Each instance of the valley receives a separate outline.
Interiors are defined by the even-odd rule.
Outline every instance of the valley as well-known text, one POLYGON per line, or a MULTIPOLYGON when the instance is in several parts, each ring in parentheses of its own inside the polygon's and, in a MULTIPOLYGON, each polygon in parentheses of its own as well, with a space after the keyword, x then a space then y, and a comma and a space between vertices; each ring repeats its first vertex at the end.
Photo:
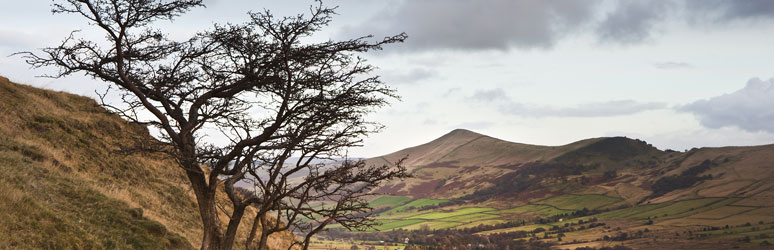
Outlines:
MULTIPOLYGON (((664 247, 671 249, 689 249, 768 248, 774 241, 774 193, 772 189, 774 146, 704 148, 681 152, 657 149, 643 141, 621 137, 591 139, 556 147, 548 147, 511 143, 465 130, 456 130, 432 142, 372 159, 371 162, 389 162, 407 154, 407 168, 411 169, 415 177, 399 182, 387 184, 376 192, 383 192, 370 202, 381 225, 365 233, 350 233, 332 230, 329 240, 344 239, 374 243, 382 235, 381 241, 398 244, 394 235, 411 235, 418 240, 424 236, 454 233, 478 236, 471 241, 487 242, 489 237, 508 235, 525 246, 538 242, 561 249, 614 247, 621 245, 637 249, 664 247)), ((447 244, 442 241, 425 240, 414 241, 416 247, 447 244)))

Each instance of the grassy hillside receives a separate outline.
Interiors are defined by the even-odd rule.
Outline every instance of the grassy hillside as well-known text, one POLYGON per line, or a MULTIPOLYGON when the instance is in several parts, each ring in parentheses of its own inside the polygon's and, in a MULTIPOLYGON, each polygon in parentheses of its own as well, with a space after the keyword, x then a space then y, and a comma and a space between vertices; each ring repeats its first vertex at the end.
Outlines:
POLYGON ((385 239, 403 234, 415 237, 452 232, 485 236, 503 233, 514 234, 527 242, 541 241, 572 249, 585 246, 598 247, 622 244, 640 249, 663 248, 697 249, 766 248, 774 241, 774 190, 774 145, 693 149, 686 152, 662 151, 641 140, 618 137, 588 139, 558 147, 538 146, 507 142, 465 130, 455 130, 440 138, 425 144, 371 160, 384 162, 408 155, 407 163, 414 174, 413 178, 385 185, 376 192, 394 195, 375 200, 382 208, 378 217, 383 224, 376 228, 385 239), (427 206, 410 206, 434 200, 427 206))
POLYGON ((404 156, 409 156, 405 163, 412 172, 413 178, 385 184, 375 192, 386 194, 423 198, 466 200, 476 202, 488 202, 501 208, 511 207, 562 194, 595 194, 620 198, 628 205, 651 202, 659 202, 717 196, 738 196, 754 198, 745 200, 752 204, 773 201, 770 197, 774 172, 768 165, 774 161, 774 145, 749 147, 702 148, 686 152, 662 151, 643 141, 622 137, 594 138, 556 147, 529 145, 509 142, 465 130, 458 129, 428 143, 372 159, 371 162, 390 162, 404 156))
POLYGON ((548 161, 568 152, 585 146, 596 141, 593 139, 557 147, 531 145, 511 142, 506 141, 462 129, 457 129, 437 139, 422 145, 405 149, 384 156, 368 159, 371 164, 389 164, 403 157, 409 156, 404 163, 413 174, 415 178, 387 184, 376 192, 397 195, 431 198, 456 198, 471 194, 476 191, 495 185, 494 179, 512 172, 517 168, 525 164, 548 161))
MULTIPOLYGON (((0 76, 0 168, 0 242, 0 248, 43 249, 197 249, 202 237, 197 205, 181 171, 164 155, 131 153, 121 150, 121 146, 133 145, 138 138, 152 140, 145 128, 125 121, 99 107, 95 101, 86 97, 40 89, 13 83, 0 76)), ((277 249, 287 242, 281 238, 290 235, 277 235, 271 244, 277 249)), ((251 220, 244 220, 241 235, 250 226, 251 220)), ((243 247, 243 243, 238 243, 237 248, 243 247)))

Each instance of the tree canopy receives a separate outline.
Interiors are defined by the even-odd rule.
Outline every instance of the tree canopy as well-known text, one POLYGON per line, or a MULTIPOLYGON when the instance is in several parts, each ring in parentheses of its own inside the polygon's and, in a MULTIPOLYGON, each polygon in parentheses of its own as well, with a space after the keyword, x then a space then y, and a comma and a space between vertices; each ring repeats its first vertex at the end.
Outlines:
POLYGON ((41 51, 21 53, 33 67, 56 67, 60 71, 48 77, 62 77, 82 73, 105 82, 118 91, 123 102, 111 103, 102 95, 102 104, 113 112, 131 121, 148 125, 160 131, 159 141, 141 141, 126 148, 166 153, 176 160, 177 166, 184 171, 196 196, 203 227, 202 249, 229 249, 233 247, 237 230, 248 206, 258 208, 244 247, 266 249, 269 234, 289 230, 300 236, 293 243, 307 249, 312 235, 333 222, 350 229, 364 229, 374 224, 365 196, 383 181, 407 176, 400 162, 391 165, 371 166, 360 160, 348 159, 347 148, 361 146, 363 137, 380 130, 382 126, 365 118, 399 96, 373 73, 374 67, 357 54, 382 49, 383 45, 402 42, 406 39, 405 33, 373 41, 371 35, 341 41, 307 42, 309 37, 328 25, 336 11, 319 2, 305 14, 276 18, 269 10, 249 13, 249 22, 217 25, 181 41, 172 40, 165 32, 154 27, 155 22, 167 21, 203 5, 201 0, 67 0, 54 3, 53 13, 77 14, 105 34, 105 42, 80 38, 75 30, 58 45, 41 51), (219 190, 224 190, 231 203, 226 210, 215 198, 219 190), (215 136, 226 138, 230 143, 219 144, 212 141, 215 136), (219 217, 228 217, 224 224, 219 217))

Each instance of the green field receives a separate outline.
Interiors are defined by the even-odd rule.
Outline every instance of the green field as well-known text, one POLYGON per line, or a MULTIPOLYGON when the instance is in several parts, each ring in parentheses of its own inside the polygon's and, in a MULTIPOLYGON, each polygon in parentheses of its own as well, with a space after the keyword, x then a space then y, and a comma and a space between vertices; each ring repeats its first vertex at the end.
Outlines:
POLYGON ((742 214, 756 209, 758 208, 753 207, 749 207, 735 206, 726 206, 715 209, 692 216, 690 217, 697 219, 713 220, 717 220, 725 218, 732 216, 742 214))
POLYGON ((407 219, 405 220, 393 220, 382 222, 384 224, 375 227, 376 230, 387 230, 395 228, 398 228, 418 223, 425 222, 425 220, 407 219))
POLYGON ((683 217, 720 207, 737 201, 739 199, 711 198, 699 199, 676 202, 666 206, 628 217, 627 218, 645 220, 643 219, 658 217, 658 219, 677 218, 683 217))
POLYGON ((400 206, 394 208, 384 213, 387 214, 392 213, 392 214, 409 211, 410 210, 417 209, 421 207, 433 205, 436 205, 440 203, 448 201, 449 200, 443 199, 438 199, 420 198, 404 204, 400 206))
POLYGON ((412 197, 402 196, 383 195, 369 202, 369 206, 373 207, 371 208, 391 207, 395 208, 405 204, 412 200, 412 197))
POLYGON ((527 205, 518 207, 499 211, 500 214, 517 214, 533 216, 537 216, 548 217, 556 215, 564 214, 568 214, 573 212, 573 210, 564 210, 548 205, 527 205))
POLYGON ((487 220, 478 220, 464 224, 455 227, 455 229, 459 229, 470 228, 475 227, 481 225, 494 225, 504 223, 508 222, 507 221, 498 219, 491 219, 487 220))
MULTIPOLYGON (((637 221, 643 221, 652 220, 657 222, 661 221, 685 218, 693 215, 702 214, 718 209, 722 208, 739 200, 738 198, 702 198, 696 199, 645 205, 638 206, 614 210, 594 215, 578 218, 571 220, 574 222, 596 218, 600 220, 609 219, 621 219, 637 221)), ((560 225, 569 221, 553 224, 560 225)))
POLYGON ((509 213, 516 214, 531 213, 535 213, 540 210, 545 209, 550 206, 540 205, 523 205, 525 206, 521 206, 513 208, 498 211, 500 212, 498 213, 505 214, 511 214, 509 213))
POLYGON ((423 227, 427 227, 429 229, 442 229, 451 228, 457 226, 461 224, 460 222, 440 221, 429 221, 421 223, 415 224, 414 224, 401 228, 408 230, 419 230, 423 228, 423 227))
POLYGON ((444 218, 442 220, 449 221, 466 222, 486 220, 490 219, 499 218, 500 216, 498 215, 486 213, 470 213, 472 214, 467 214, 456 216, 444 218))
POLYGON ((410 219, 422 219, 426 220, 439 219, 457 216, 464 215, 479 213, 484 212, 494 211, 497 209, 491 208, 462 208, 462 209, 446 212, 447 211, 439 212, 435 212, 421 215, 408 218, 410 219))
MULTIPOLYGON (((371 201, 371 205, 377 207, 384 207, 389 206, 394 208, 380 214, 379 219, 383 224, 375 228, 378 230, 392 230, 396 229, 413 230, 429 229, 433 230, 450 228, 459 229, 470 228, 482 225, 492 225, 504 223, 514 220, 525 220, 529 222, 538 218, 547 219, 556 216, 569 216, 574 212, 585 208, 591 210, 609 208, 622 201, 621 199, 602 195, 561 195, 526 205, 505 209, 497 209, 489 207, 450 207, 419 211, 415 208, 441 203, 447 200, 422 198, 413 200, 407 196, 382 196, 371 201)), ((728 206, 739 200, 738 198, 699 198, 689 200, 643 205, 618 209, 593 215, 544 224, 536 224, 485 231, 479 234, 485 234, 520 231, 532 231, 538 228, 549 229, 555 226, 561 227, 568 223, 577 223, 582 220, 587 221, 593 218, 599 220, 620 220, 645 224, 649 219, 660 226, 667 226, 671 223, 684 224, 690 224, 694 221, 693 217, 703 217, 722 218, 726 214, 741 214, 754 210, 754 208, 734 206, 728 206)), ((738 237, 744 233, 732 233, 738 237)))
POLYGON ((486 231, 478 233, 479 234, 484 235, 496 233, 514 232, 519 231, 525 231, 529 232, 534 231, 534 230, 539 228, 548 229, 554 226, 550 225, 542 224, 534 224, 532 225, 528 225, 517 227, 508 228, 486 231))
MULTIPOLYGON (((423 226, 427 226, 431 229, 441 229, 455 227, 470 227, 485 224, 493 224, 506 222, 503 220, 494 220, 501 216, 497 214, 499 211, 493 208, 467 207, 469 208, 461 208, 450 210, 432 210, 418 212, 416 211, 407 211, 394 214, 379 216, 379 221, 383 224, 374 228, 378 230, 387 230, 399 228, 409 230, 420 230, 423 226)), ((421 201, 414 204, 428 204, 428 201, 433 202, 438 200, 426 199, 420 199, 421 201)))
POLYGON ((581 210, 585 208, 591 210, 611 205, 622 201, 622 199, 618 198, 601 195, 562 195, 560 196, 554 197, 544 200, 536 202, 534 203, 537 204, 549 205, 559 209, 570 210, 581 210))

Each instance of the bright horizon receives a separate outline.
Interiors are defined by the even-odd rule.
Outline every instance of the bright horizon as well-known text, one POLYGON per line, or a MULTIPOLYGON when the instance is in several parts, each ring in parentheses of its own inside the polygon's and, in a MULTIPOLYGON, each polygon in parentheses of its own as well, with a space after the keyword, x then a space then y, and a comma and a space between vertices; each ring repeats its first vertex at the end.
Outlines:
MULTIPOLYGON (((683 150, 698 147, 757 145, 774 143, 774 48, 774 1, 594 1, 581 3, 572 1, 489 1, 476 5, 465 1, 332 1, 325 4, 341 6, 331 26, 318 35, 315 39, 340 39, 370 34, 380 37, 406 31, 410 38, 403 44, 387 46, 383 52, 365 55, 379 69, 377 73, 401 95, 401 100, 378 112, 370 119, 388 126, 385 130, 366 139, 364 147, 352 149, 351 155, 361 157, 379 156, 428 142, 459 127, 510 142, 554 146, 596 137, 623 136, 644 140, 661 149, 683 150)), ((0 55, 55 45, 73 29, 82 29, 85 36, 101 38, 79 18, 68 15, 51 15, 48 1, 6 2, 0 22, 8 24, 0 28, 0 55)), ((244 22, 246 10, 270 9, 279 15, 289 15, 306 11, 311 1, 284 3, 265 1, 215 1, 204 1, 208 6, 160 27, 175 38, 184 38, 215 23, 244 22)), ((15 82, 94 97, 94 90, 103 90, 106 84, 84 77, 73 77, 57 80, 35 77, 55 69, 30 69, 20 57, 0 57, 0 74, 15 82)))

